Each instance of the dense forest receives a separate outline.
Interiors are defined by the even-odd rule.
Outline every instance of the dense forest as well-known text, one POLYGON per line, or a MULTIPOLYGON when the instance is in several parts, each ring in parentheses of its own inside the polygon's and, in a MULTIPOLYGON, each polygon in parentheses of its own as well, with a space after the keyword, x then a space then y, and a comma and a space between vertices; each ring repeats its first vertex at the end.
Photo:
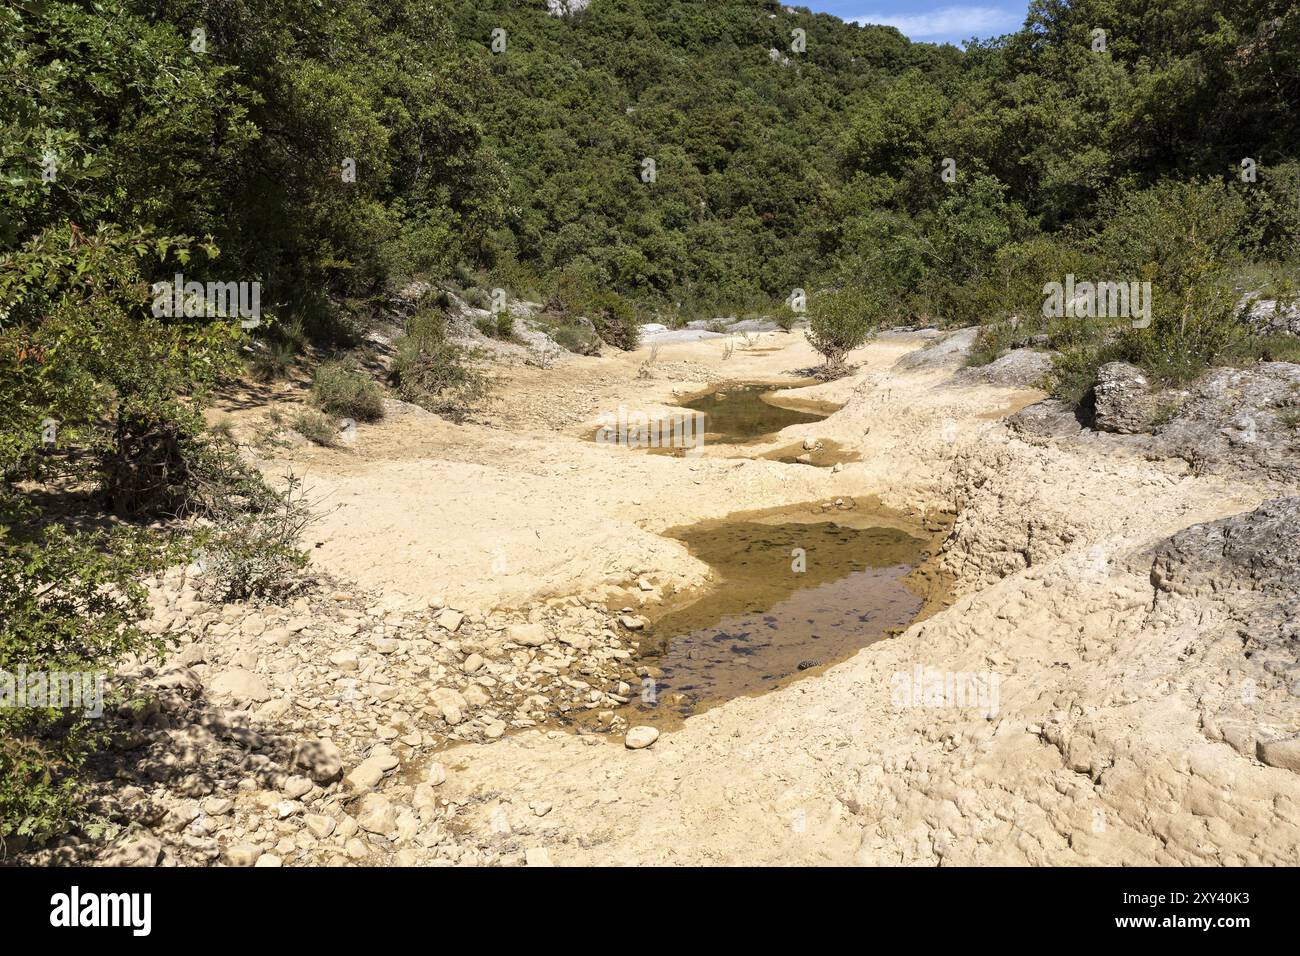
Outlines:
MULTIPOLYGON (((345 353, 413 281, 475 297, 490 289, 604 315, 612 343, 629 346, 628 324, 775 312, 797 288, 868 324, 982 325, 977 362, 1026 342, 1055 352, 1057 394, 1080 401, 1101 361, 1122 357, 1176 382, 1215 363, 1300 354, 1293 336, 1259 334, 1240 318, 1245 292, 1293 300, 1300 225, 1300 9, 1282 0, 1034 0, 1020 32, 965 48, 912 43, 892 28, 857 25, 764 0, 475 0, 4 0, 0 15, 0 411, 0 665, 87 666, 151 644, 131 626, 141 609, 132 581, 195 543, 141 533, 148 521, 198 516, 227 546, 275 555, 231 578, 232 593, 257 591, 263 567, 295 564, 293 508, 201 424, 206 392, 270 350, 286 360, 308 348, 345 353), (1152 283, 1150 324, 1120 328, 1042 316, 1043 286, 1069 275, 1152 283), (262 313, 253 327, 221 317, 158 314, 153 286, 178 274, 259 286, 262 313), (46 485, 58 481, 120 520, 108 531, 52 519, 46 485)), ((5 714, 0 831, 47 832, 63 821, 71 774, 93 739, 56 712, 5 714)), ((436 297, 413 319, 410 375, 436 392, 457 376, 436 297)))

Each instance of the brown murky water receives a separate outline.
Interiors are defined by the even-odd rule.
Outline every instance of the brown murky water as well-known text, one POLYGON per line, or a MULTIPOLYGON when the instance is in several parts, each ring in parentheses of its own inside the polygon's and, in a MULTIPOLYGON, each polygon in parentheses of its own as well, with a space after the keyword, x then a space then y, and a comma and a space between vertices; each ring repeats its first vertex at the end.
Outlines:
POLYGON ((729 444, 750 442, 792 425, 810 423, 822 420, 835 410, 834 406, 819 407, 814 403, 789 401, 790 408, 772 401, 775 388, 770 384, 740 384, 728 384, 697 398, 683 403, 682 407, 704 413, 705 442, 729 444))
POLYGON ((672 721, 728 698, 773 689, 804 671, 842 661, 861 648, 910 623, 922 608, 924 599, 907 575, 928 557, 929 540, 898 527, 874 525, 870 515, 832 513, 785 521, 757 520, 710 522, 669 532, 714 569, 721 580, 705 597, 654 622, 643 635, 640 648, 651 674, 628 709, 637 713, 634 722, 672 721))
POLYGON ((861 455, 838 442, 827 439, 819 442, 814 449, 805 449, 800 441, 777 449, 762 455, 764 459, 779 461, 783 463, 809 465, 815 467, 831 467, 838 463, 858 462, 862 460, 861 455))
POLYGON ((799 386, 808 382, 795 381, 780 385, 765 383, 729 383, 682 403, 682 412, 651 419, 648 415, 623 412, 616 421, 614 415, 591 436, 596 443, 644 449, 650 453, 680 457, 703 444, 741 444, 755 441, 791 425, 812 423, 826 418, 841 406, 830 403, 776 396, 781 388, 799 386))

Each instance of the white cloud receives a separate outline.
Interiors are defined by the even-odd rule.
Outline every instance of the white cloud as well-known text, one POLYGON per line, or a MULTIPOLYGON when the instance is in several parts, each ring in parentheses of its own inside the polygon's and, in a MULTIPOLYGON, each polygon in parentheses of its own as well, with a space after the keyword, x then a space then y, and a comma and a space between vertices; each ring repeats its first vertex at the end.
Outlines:
POLYGON ((852 19, 854 23, 893 26, 910 38, 956 37, 966 39, 974 36, 985 37, 1013 31, 1022 24, 1023 14, 1013 9, 991 7, 949 6, 918 14, 866 14, 852 19))

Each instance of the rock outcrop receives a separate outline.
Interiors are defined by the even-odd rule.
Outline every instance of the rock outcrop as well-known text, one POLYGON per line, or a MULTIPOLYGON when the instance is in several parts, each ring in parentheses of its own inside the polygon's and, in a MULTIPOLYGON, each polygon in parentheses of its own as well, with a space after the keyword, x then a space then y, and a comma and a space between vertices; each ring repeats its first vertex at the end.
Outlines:
POLYGON ((1097 374, 1098 378, 1094 389, 1095 403, 1095 428, 1125 435, 1150 431, 1156 407, 1148 379, 1141 369, 1123 362, 1111 362, 1100 367, 1097 374))
POLYGON ((1216 369, 1194 385, 1167 422, 1157 429, 1154 451, 1183 458, 1198 469, 1217 471, 1233 468, 1261 473, 1280 480, 1300 479, 1300 400, 1300 365, 1289 363, 1263 363, 1244 369, 1216 369))

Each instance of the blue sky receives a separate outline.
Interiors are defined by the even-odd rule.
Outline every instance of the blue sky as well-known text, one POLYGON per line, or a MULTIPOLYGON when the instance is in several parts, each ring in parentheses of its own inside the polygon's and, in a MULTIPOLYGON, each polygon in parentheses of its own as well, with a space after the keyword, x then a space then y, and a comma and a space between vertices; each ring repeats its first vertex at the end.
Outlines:
POLYGON ((892 25, 914 40, 928 42, 946 42, 959 43, 974 36, 984 38, 1014 31, 1022 25, 1029 0, 973 0, 964 4, 953 0, 788 0, 794 5, 805 6, 817 12, 831 13, 846 20, 892 25))

